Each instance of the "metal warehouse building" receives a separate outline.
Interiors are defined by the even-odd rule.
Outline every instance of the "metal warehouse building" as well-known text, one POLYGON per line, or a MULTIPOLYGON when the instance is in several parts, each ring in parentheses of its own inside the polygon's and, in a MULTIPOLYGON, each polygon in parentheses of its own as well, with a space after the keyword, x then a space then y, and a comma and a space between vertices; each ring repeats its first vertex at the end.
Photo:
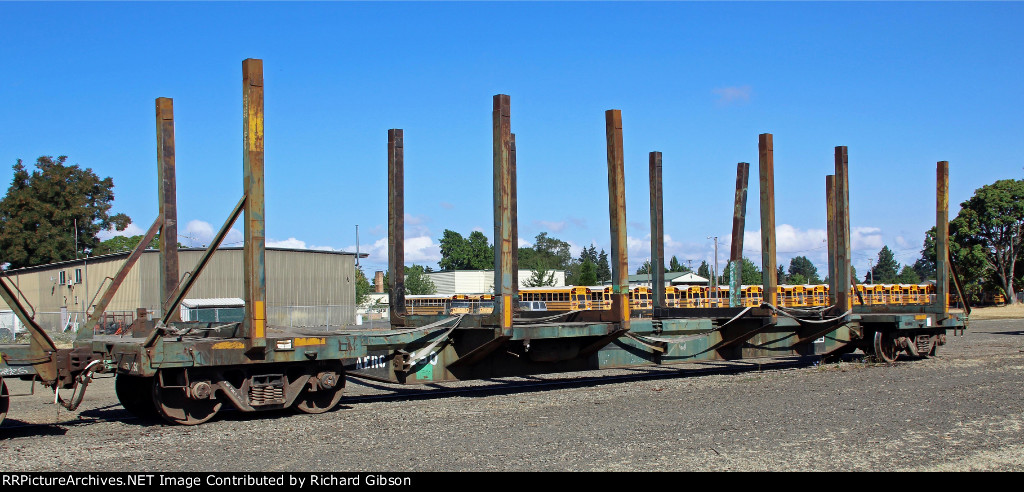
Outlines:
MULTIPOLYGON (((267 307, 268 324, 286 326, 336 326, 355 323, 355 253, 335 251, 303 250, 266 247, 267 307)), ((65 330, 85 322, 86 305, 94 305, 129 255, 128 251, 106 255, 18 269, 4 272, 9 284, 16 287, 22 300, 34 309, 36 321, 47 330, 65 330)), ((159 251, 151 249, 145 251, 123 283, 107 309, 107 313, 133 317, 139 308, 145 308, 155 316, 160 314, 159 251)), ((217 250, 187 295, 186 299, 243 298, 243 249, 238 247, 217 250)), ((190 274, 204 250, 196 248, 183 248, 179 250, 180 279, 190 274)), ((10 309, 1 300, 0 310, 10 309)))

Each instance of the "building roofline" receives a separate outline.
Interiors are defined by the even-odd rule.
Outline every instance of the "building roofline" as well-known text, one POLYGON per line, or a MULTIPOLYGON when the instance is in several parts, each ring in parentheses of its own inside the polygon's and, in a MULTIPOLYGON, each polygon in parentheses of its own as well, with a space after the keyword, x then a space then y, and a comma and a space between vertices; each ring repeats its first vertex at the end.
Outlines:
MULTIPOLYGON (((103 261, 122 257, 126 257, 130 255, 131 251, 122 251, 103 255, 86 257, 77 259, 19 268, 4 271, 4 275, 27 273, 35 271, 65 266, 83 264, 88 261, 94 261, 99 260, 103 261)), ((356 253, 338 250, 323 250, 307 249, 272 247, 266 247, 266 251, 279 251, 312 253, 346 255, 356 256, 356 253)), ((245 248, 239 246, 220 247, 216 251, 231 250, 241 250, 245 248)), ((178 248, 178 251, 205 251, 206 248, 178 248)), ((142 253, 159 253, 157 249, 148 248, 142 253)), ((368 253, 358 253, 358 258, 368 258, 368 253)))

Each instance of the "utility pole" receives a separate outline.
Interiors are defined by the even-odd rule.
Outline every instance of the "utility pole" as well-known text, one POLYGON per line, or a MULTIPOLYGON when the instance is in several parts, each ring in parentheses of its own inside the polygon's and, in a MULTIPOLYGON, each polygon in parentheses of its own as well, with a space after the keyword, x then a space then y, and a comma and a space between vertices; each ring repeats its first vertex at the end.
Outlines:
POLYGON ((715 236, 706 238, 714 240, 714 268, 712 272, 712 275, 714 278, 712 285, 713 285, 713 297, 715 300, 715 307, 719 306, 718 297, 718 236, 715 236))

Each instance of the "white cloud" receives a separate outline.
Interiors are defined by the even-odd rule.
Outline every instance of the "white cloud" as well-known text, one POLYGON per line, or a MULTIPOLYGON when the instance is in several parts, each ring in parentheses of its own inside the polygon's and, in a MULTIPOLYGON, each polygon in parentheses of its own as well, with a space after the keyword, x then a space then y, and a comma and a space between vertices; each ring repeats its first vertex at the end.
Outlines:
POLYGON ((430 229, 425 225, 432 220, 429 216, 420 215, 416 216, 407 213, 404 215, 405 229, 405 237, 416 236, 430 235, 430 229))
POLYGON ((102 241, 104 241, 112 238, 118 236, 130 237, 143 234, 147 231, 143 230, 134 223, 130 223, 124 231, 116 231, 113 227, 109 229, 101 231, 96 235, 102 241))
MULTIPOLYGON (((179 233, 179 241, 184 245, 188 247, 204 247, 210 244, 214 237, 216 232, 211 224, 207 222, 199 220, 193 220, 188 222, 184 230, 179 233)), ((244 238, 243 233, 232 227, 228 232, 221 246, 232 246, 241 244, 244 238)))
POLYGON ((268 238, 266 242, 266 247, 274 247, 296 249, 307 249, 305 242, 292 237, 288 239, 283 241, 278 241, 268 238))
POLYGON ((555 222, 551 221, 536 220, 532 222, 536 226, 553 233, 558 233, 562 232, 565 228, 567 223, 564 221, 555 222))
POLYGON ((851 233, 851 250, 880 250, 884 244, 881 233, 881 229, 877 227, 853 227, 851 233))
MULTIPOLYGON (((441 258, 439 244, 435 243, 429 235, 406 237, 404 247, 405 264, 413 263, 430 266, 436 268, 436 264, 441 258)), ((360 245, 360 253, 367 253, 366 262, 386 266, 388 262, 388 237, 379 239, 370 245, 360 245)), ((352 252, 356 251, 356 245, 350 245, 344 250, 352 252)))
MULTIPOLYGON (((788 224, 781 224, 776 227, 776 251, 778 255, 805 256, 809 253, 820 250, 827 251, 827 231, 822 229, 814 229, 802 230, 788 224)), ((746 255, 761 254, 761 230, 744 232, 744 250, 746 255)))
POLYGON ((752 91, 751 86, 747 85, 735 86, 715 88, 712 92, 718 96, 717 103, 724 105, 735 103, 744 103, 749 101, 752 91))

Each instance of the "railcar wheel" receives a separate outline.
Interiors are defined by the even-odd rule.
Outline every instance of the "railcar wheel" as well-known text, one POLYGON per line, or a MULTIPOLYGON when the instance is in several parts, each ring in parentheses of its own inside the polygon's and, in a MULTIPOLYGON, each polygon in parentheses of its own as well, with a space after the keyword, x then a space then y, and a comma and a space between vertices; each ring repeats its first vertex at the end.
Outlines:
POLYGON ((0 380, 0 425, 5 420, 9 407, 9 393, 5 383, 1 377, 0 380))
POLYGON ((327 371, 318 374, 315 379, 311 377, 311 384, 307 386, 299 396, 296 403, 296 408, 302 412, 312 414, 318 414, 326 412, 337 406, 342 396, 345 384, 344 372, 327 371))
POLYGON ((221 408, 223 404, 220 400, 207 398, 199 399, 190 398, 186 393, 185 389, 180 387, 161 387, 159 377, 154 379, 151 391, 153 402, 159 415, 169 422, 184 425, 196 425, 204 423, 213 418, 221 408))
POLYGON ((874 355, 876 360, 883 361, 890 364, 894 363, 898 355, 898 350, 896 346, 895 339, 889 334, 877 331, 874 336, 874 355))
POLYGON ((158 414, 152 396, 153 378, 149 378, 124 374, 117 374, 115 378, 115 393, 122 407, 137 418, 150 420, 158 418, 158 414))

